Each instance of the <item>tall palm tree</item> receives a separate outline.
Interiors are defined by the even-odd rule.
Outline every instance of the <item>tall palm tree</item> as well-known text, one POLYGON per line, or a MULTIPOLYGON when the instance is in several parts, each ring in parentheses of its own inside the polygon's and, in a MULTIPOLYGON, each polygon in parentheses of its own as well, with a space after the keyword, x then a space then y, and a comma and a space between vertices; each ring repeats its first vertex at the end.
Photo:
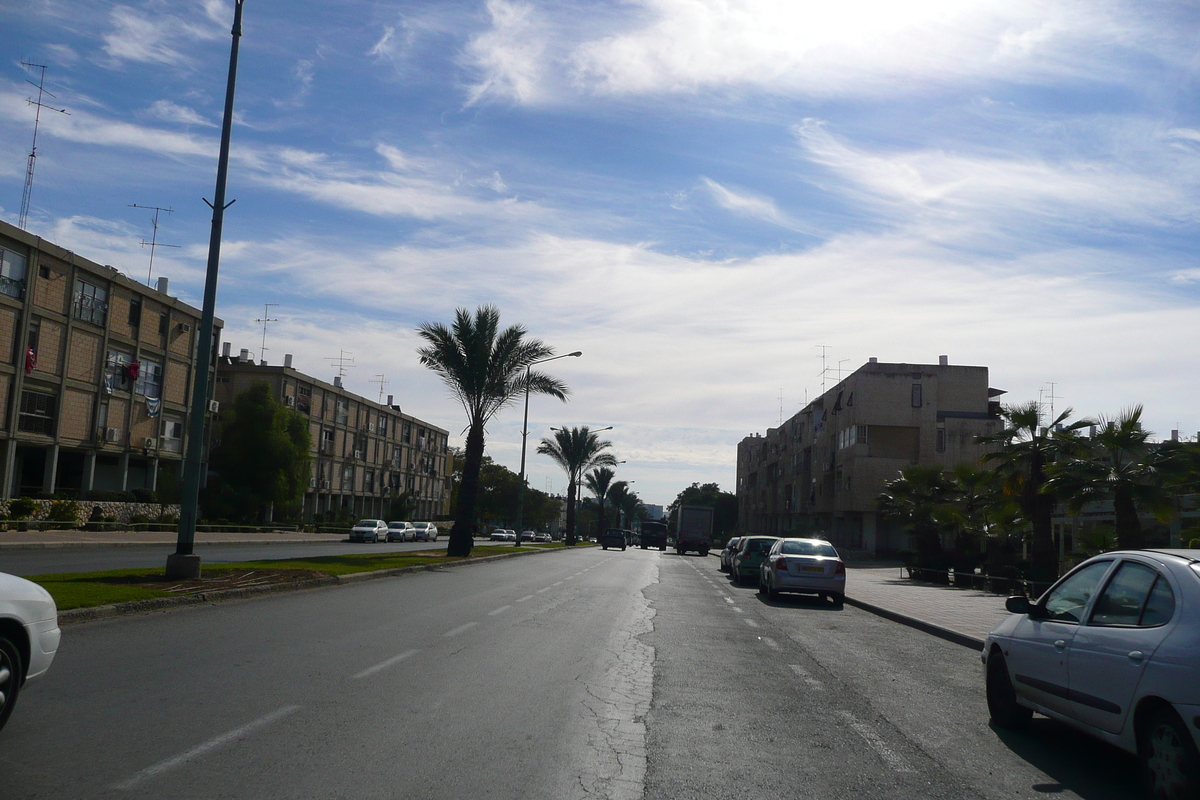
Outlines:
POLYGON ((1046 487, 1049 465, 1060 459, 1078 453, 1083 445, 1078 430, 1092 424, 1091 420, 1083 419, 1067 423, 1073 409, 1068 408, 1048 424, 1044 426, 1040 403, 1032 401, 1023 404, 1001 407, 1001 417, 1005 426, 1000 432, 977 438, 978 443, 992 445, 996 448, 983 456, 984 462, 994 462, 1006 494, 1016 499, 1033 532, 1032 542, 1033 580, 1051 581, 1058 577, 1058 558, 1053 539, 1052 518, 1057 499, 1052 487, 1046 487))
POLYGON ((613 485, 614 470, 607 466, 598 466, 585 476, 584 482, 587 489, 592 492, 596 499, 598 510, 598 535, 602 535, 607 528, 605 522, 605 502, 613 485))
POLYGON ((612 442, 602 440, 586 426, 557 429, 553 438, 543 438, 538 446, 537 453, 548 456, 567 472, 568 478, 566 533, 565 542, 569 547, 575 545, 575 517, 576 495, 581 476, 588 469, 600 466, 616 466, 616 457, 605 451, 612 446, 612 442))
POLYGON ((638 501, 636 494, 631 491, 626 481, 614 481, 608 491, 608 500, 618 514, 617 527, 626 528, 631 527, 632 517, 631 499, 635 505, 638 501))
POLYGON ((466 412, 468 421, 463 470, 447 552, 451 556, 467 556, 471 551, 475 529, 480 470, 484 453, 484 432, 487 421, 526 391, 553 396, 565 401, 568 389, 565 383, 544 373, 527 371, 528 366, 552 355, 554 350, 539 340, 526 338, 526 328, 516 324, 500 331, 498 307, 488 304, 479 307, 473 315, 467 309, 457 308, 454 321, 449 328, 439 323, 422 323, 417 333, 428 344, 417 351, 422 364, 439 375, 466 412))
POLYGON ((883 517, 897 520, 907 524, 915 541, 918 557, 918 565, 944 569, 944 565, 935 563, 942 553, 941 532, 946 530, 954 488, 940 466, 910 465, 903 468, 899 477, 884 484, 884 491, 876 499, 876 504, 883 517))
POLYGON ((1139 509, 1149 511, 1161 522, 1169 521, 1173 508, 1173 494, 1164 483, 1172 470, 1173 450, 1149 443, 1150 434, 1141 423, 1142 406, 1136 405, 1123 411, 1114 419, 1100 418, 1088 452, 1079 457, 1061 461, 1050 466, 1047 487, 1066 499, 1069 512, 1077 515, 1088 502, 1112 500, 1117 546, 1122 549, 1136 549, 1144 547, 1139 509))

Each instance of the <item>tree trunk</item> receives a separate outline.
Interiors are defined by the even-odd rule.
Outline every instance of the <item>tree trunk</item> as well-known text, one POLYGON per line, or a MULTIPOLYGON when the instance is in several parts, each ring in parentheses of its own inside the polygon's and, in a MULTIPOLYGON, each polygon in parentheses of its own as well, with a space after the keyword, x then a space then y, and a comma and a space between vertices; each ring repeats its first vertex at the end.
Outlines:
POLYGON ((1026 513, 1033 529, 1032 550, 1031 556, 1033 573, 1030 579, 1041 582, 1052 582, 1057 579, 1059 572, 1058 552, 1054 542, 1052 520, 1055 501, 1053 496, 1035 493, 1031 500, 1031 506, 1026 513))
POLYGON ((470 555, 473 545, 479 484, 479 479, 484 451, 484 439, 482 425, 472 425, 469 431, 465 449, 462 480, 460 484, 454 524, 450 532, 447 552, 447 556, 466 557, 470 555))
POLYGON ((598 531, 597 538, 602 537, 604 534, 606 529, 605 524, 605 516, 603 499, 601 497, 598 501, 598 531))
POLYGON ((1115 531, 1119 549, 1139 549, 1143 547, 1142 531, 1136 507, 1128 492, 1119 490, 1114 495, 1114 503, 1115 531))
POLYGON ((569 480, 568 488, 566 514, 566 523, 565 546, 572 547, 576 544, 575 529, 575 505, 576 485, 574 480, 569 480))

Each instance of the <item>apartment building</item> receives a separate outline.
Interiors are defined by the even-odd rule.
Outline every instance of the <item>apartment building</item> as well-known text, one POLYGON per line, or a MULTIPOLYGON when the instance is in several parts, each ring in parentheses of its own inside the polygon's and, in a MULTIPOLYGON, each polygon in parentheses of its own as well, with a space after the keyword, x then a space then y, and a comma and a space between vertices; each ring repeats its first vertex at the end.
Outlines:
POLYGON ((450 485, 453 462, 448 446, 448 432, 401 411, 390 395, 385 405, 345 391, 338 376, 331 385, 292 368, 292 355, 286 355, 282 366, 251 361, 247 349, 232 357, 227 342, 218 361, 215 397, 224 411, 236 396, 256 382, 267 382, 278 401, 308 418, 312 444, 310 481, 303 500, 304 518, 342 509, 357 517, 386 518, 391 500, 406 492, 415 500, 414 520, 432 520, 449 515, 450 485))
POLYGON ((898 476, 901 468, 909 464, 944 465, 947 469, 961 462, 977 463, 985 451, 974 438, 1000 430, 998 390, 989 387, 987 367, 950 365, 945 355, 935 364, 879 363, 874 357, 778 427, 741 440, 737 453, 737 490, 740 532, 781 535, 790 531, 824 532, 836 546, 880 555, 908 548, 908 535, 897 526, 879 518, 874 502, 885 482, 898 476))
MULTIPOLYGON (((61 492, 81 495, 90 490, 127 491, 177 485, 184 451, 200 311, 167 294, 169 282, 161 277, 154 289, 0 220, 0 400, 3 446, 0 462, 0 495, 6 497, 61 492)), ((217 320, 212 345, 215 351, 222 324, 217 320)))

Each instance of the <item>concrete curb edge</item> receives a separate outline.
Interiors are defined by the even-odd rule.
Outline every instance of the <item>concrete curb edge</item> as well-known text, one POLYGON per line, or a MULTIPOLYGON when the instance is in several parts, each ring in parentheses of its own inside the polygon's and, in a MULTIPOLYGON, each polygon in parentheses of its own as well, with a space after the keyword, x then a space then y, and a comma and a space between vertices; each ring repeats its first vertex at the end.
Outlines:
POLYGON ((846 596, 843 602, 890 620, 913 628, 953 643, 982 652, 985 644, 983 639, 963 633, 869 603, 846 596))

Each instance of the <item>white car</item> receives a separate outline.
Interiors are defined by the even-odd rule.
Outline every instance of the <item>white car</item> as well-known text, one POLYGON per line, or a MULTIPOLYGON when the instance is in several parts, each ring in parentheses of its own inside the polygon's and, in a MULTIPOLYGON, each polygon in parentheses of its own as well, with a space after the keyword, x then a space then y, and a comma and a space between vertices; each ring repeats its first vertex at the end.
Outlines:
POLYGON ((411 522, 403 521, 387 522, 388 530, 386 537, 387 542, 397 542, 416 541, 416 530, 411 522))
POLYGON ((1200 798, 1200 550, 1142 550, 1111 552, 1088 559, 1058 581, 1035 604, 1024 597, 1010 597, 1005 606, 1014 614, 988 635, 983 653, 988 707, 993 723, 1004 728, 1019 728, 1037 711, 1138 756, 1152 795, 1157 798, 1200 798))
POLYGON ((504 529, 496 529, 491 532, 489 539, 491 541, 506 541, 506 537, 507 531, 504 529))
POLYGON ((439 533, 438 529, 433 522, 414 522, 412 524, 416 530, 416 536, 415 541, 426 541, 428 542, 437 541, 439 533))
POLYGON ((0 730, 13 712, 21 688, 27 680, 37 678, 47 671, 56 653, 62 635, 58 625, 56 604, 50 594, 41 586, 16 576, 0 573, 0 730))
POLYGON ((552 543, 553 540, 550 534, 545 532, 540 532, 535 534, 534 541, 540 543, 552 543))
POLYGON ((388 540, 388 525, 384 520, 364 519, 355 523, 351 530, 349 537, 350 541, 375 542, 388 540))

